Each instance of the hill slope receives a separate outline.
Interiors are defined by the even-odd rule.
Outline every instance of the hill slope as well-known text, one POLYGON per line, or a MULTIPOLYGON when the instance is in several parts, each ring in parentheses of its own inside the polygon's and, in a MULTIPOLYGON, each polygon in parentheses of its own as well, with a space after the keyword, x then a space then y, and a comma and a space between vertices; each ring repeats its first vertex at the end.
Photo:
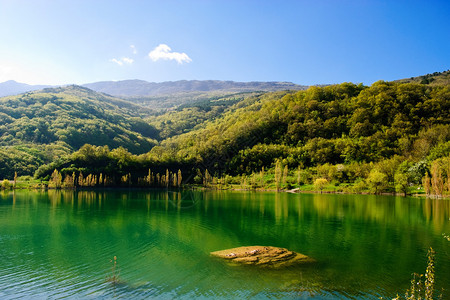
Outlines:
POLYGON ((441 72, 436 72, 420 76, 404 79, 396 80, 396 82, 405 83, 415 83, 428 84, 433 86, 442 85, 450 85, 450 70, 445 71, 441 72))
POLYGON ((94 145, 106 145, 112 148, 125 147, 132 153, 138 154, 147 152, 157 143, 158 131, 141 119, 150 115, 152 111, 125 101, 98 93, 83 87, 74 86, 59 88, 48 88, 43 90, 19 95, 0 98, 0 153, 6 155, 7 159, 0 159, 0 176, 6 173, 10 174, 16 170, 20 174, 33 172, 39 164, 56 159, 62 155, 76 150, 87 143, 94 145))
POLYGON ((439 86, 431 87, 420 84, 404 84, 379 81, 368 87, 346 83, 321 88, 315 87, 295 93, 268 93, 257 97, 251 105, 230 111, 219 118, 205 123, 201 128, 166 140, 150 151, 150 157, 161 160, 177 157, 178 161, 196 161, 210 167, 212 171, 224 172, 235 174, 259 171, 263 167, 273 167, 276 159, 284 160, 290 167, 329 164, 375 162, 385 160, 397 155, 417 161, 425 158, 436 148, 450 141, 450 86, 439 86))

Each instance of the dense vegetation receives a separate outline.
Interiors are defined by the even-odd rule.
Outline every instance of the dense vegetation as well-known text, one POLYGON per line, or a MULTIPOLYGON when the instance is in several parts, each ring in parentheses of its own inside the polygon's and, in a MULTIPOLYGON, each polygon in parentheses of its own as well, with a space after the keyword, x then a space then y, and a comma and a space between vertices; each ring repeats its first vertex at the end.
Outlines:
MULTIPOLYGON (((42 167, 36 175, 49 178, 55 168, 61 171, 63 176, 80 173, 115 177, 114 184, 124 184, 123 176, 128 176, 125 185, 143 183, 150 170, 154 177, 159 176, 159 181, 153 179, 152 183, 158 185, 174 185, 173 174, 182 173, 183 182, 226 185, 230 183, 239 183, 254 188, 288 188, 312 184, 323 187, 323 183, 332 183, 336 186, 353 185, 353 191, 367 190, 376 193, 396 190, 406 194, 413 185, 422 185, 422 181, 428 176, 428 181, 441 173, 442 191, 446 189, 450 170, 447 166, 450 153, 450 86, 428 85, 413 83, 380 82, 369 87, 347 83, 323 87, 311 87, 305 91, 254 94, 229 106, 219 106, 207 105, 182 109, 146 119, 158 129, 163 140, 148 152, 139 156, 133 155, 124 149, 118 152, 104 148, 96 148, 82 153, 77 152, 61 161, 42 167), (170 184, 160 179, 167 173, 171 179, 170 184)), ((431 182, 426 188, 428 192, 433 193, 431 182)))
POLYGON ((259 171, 263 166, 272 167, 277 159, 281 159, 292 168, 301 165, 305 167, 329 164, 376 162, 398 155, 416 161, 426 158, 429 153, 443 146, 449 140, 450 102, 450 87, 430 87, 418 84, 402 84, 383 82, 378 82, 369 87, 346 83, 322 88, 314 87, 295 93, 286 92, 265 94, 247 99, 236 106, 244 106, 226 114, 218 120, 207 122, 201 129, 163 141, 160 146, 154 148, 148 155, 159 161, 164 161, 171 157, 179 161, 187 161, 194 160, 198 162, 216 161, 224 157, 232 158, 213 170, 235 173, 259 171))
POLYGON ((231 111, 239 107, 233 104, 239 103, 251 95, 261 95, 263 92, 254 92, 252 93, 240 93, 228 95, 207 97, 197 99, 179 106, 175 110, 171 110, 163 114, 156 116, 152 116, 146 119, 146 121, 159 130, 159 135, 162 140, 191 131, 193 129, 198 125, 203 124, 204 122, 213 120, 220 117, 226 112, 231 111))

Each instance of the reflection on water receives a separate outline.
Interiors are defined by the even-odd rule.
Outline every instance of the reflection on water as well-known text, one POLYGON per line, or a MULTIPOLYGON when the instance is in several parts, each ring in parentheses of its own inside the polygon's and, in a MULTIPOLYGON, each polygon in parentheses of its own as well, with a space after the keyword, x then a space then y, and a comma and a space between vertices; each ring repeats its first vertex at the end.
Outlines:
POLYGON ((450 201, 427 199, 379 196, 232 192, 165 191, 63 191, 62 190, 0 192, 0 299, 20 297, 57 298, 66 297, 109 298, 113 296, 128 298, 165 298, 182 297, 229 298, 270 297, 363 298, 392 297, 408 288, 411 273, 425 271, 427 250, 431 245, 437 252, 437 284, 450 292, 450 283, 444 279, 450 277, 450 243, 442 237, 442 233, 450 233, 450 201), (208 252, 246 245, 266 245, 284 247, 306 254, 319 261, 313 266, 280 270, 262 270, 257 268, 233 267, 209 256, 208 252), (104 280, 111 271, 110 261, 116 255, 122 284, 112 285, 104 280))

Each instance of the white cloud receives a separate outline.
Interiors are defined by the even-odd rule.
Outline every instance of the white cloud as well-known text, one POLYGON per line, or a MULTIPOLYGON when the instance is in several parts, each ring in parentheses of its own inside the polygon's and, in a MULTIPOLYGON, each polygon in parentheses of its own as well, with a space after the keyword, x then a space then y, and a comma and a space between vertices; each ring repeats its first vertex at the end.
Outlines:
POLYGON ((121 59, 123 60, 122 61, 127 64, 131 64, 135 61, 133 59, 126 57, 125 57, 121 59))
POLYGON ((114 58, 110 60, 110 61, 115 63, 121 66, 123 65, 123 62, 120 60, 118 60, 114 58))
POLYGON ((137 54, 137 50, 135 46, 136 45, 130 45, 131 50, 133 54, 137 54))
POLYGON ((186 53, 172 52, 170 47, 168 45, 164 44, 160 44, 148 54, 149 58, 153 60, 153 61, 164 60, 174 60, 178 62, 179 64, 192 62, 192 60, 186 53))
POLYGON ((114 58, 110 60, 110 61, 115 63, 119 65, 119 66, 123 66, 125 64, 129 64, 129 65, 133 63, 134 61, 133 59, 126 57, 125 57, 118 59, 114 58))

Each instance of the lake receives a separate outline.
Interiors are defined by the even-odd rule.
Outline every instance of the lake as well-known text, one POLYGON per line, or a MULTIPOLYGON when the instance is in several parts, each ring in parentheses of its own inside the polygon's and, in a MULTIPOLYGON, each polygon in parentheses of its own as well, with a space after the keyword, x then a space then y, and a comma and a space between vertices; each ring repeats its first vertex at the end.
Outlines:
POLYGON ((424 273, 427 265, 427 252, 430 246, 436 251, 436 281, 438 289, 445 288, 444 295, 450 298, 450 242, 443 237, 444 232, 450 236, 450 201, 408 197, 322 194, 305 194, 208 191, 147 191, 141 190, 77 191, 51 191, 20 191, 0 193, 0 299, 32 298, 37 299, 79 298, 88 299, 149 299, 197 298, 210 299, 309 299, 376 299, 381 296, 388 299, 403 293, 409 287, 412 273, 424 273), (258 268, 253 266, 232 266, 208 254, 212 251, 251 245, 277 246, 300 252, 317 260, 316 264, 279 270, 258 268), (114 274, 120 279, 115 285, 106 279, 114 274), (118 261, 114 271, 113 259, 115 255, 118 261))

